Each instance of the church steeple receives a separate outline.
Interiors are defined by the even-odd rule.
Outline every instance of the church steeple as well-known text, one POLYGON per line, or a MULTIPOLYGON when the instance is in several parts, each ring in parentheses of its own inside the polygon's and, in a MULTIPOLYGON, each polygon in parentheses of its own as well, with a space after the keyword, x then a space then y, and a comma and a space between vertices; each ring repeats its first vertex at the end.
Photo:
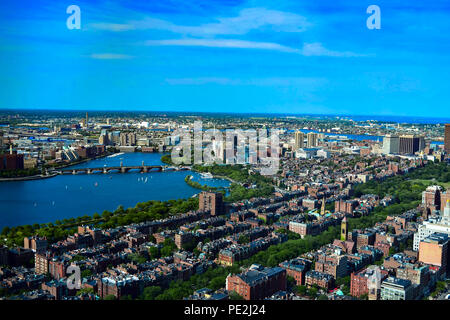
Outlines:
POLYGON ((347 219, 345 216, 341 223, 341 241, 346 241, 348 236, 348 228, 347 219))
POLYGON ((323 216, 325 215, 325 203, 326 201, 325 196, 322 200, 322 203, 320 215, 323 216))

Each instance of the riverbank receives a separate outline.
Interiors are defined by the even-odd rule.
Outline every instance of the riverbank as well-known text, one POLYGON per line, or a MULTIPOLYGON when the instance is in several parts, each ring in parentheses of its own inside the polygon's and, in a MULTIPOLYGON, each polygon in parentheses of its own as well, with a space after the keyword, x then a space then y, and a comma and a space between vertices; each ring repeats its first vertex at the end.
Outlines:
POLYGON ((193 178, 193 176, 191 175, 187 175, 184 179, 187 184, 192 187, 203 191, 221 191, 221 190, 225 191, 225 188, 221 187, 220 188, 216 187, 208 186, 207 184, 203 185, 202 185, 198 182, 192 180, 193 178))
MULTIPOLYGON (((0 182, 5 182, 26 181, 37 180, 42 179, 46 179, 54 177, 58 175, 58 173, 51 173, 49 174, 45 174, 47 175, 42 174, 30 176, 17 177, 9 178, 0 178, 0 182)), ((57 170, 66 168, 83 163, 85 163, 93 160, 105 158, 118 153, 109 153, 107 154, 101 155, 93 158, 89 158, 85 159, 72 163, 57 167, 51 167, 45 168, 49 171, 57 170)))
POLYGON ((103 155, 102 155, 94 157, 95 158, 88 158, 62 165, 63 166, 52 167, 47 169, 59 170, 57 169, 64 169, 73 166, 88 162, 95 160, 100 159, 111 156, 111 155, 120 154, 118 153, 108 153, 103 155))
POLYGON ((21 177, 7 178, 0 178, 0 182, 5 182, 22 181, 37 180, 41 179, 45 179, 54 177, 58 175, 57 173, 52 173, 54 174, 44 175, 38 175, 21 177))

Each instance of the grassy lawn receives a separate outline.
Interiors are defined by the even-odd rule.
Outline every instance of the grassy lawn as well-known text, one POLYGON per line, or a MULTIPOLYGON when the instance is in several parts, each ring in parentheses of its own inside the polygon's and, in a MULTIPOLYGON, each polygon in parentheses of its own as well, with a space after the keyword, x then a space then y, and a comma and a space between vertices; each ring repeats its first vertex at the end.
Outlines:
POLYGON ((430 185, 435 184, 443 186, 445 189, 449 189, 450 187, 450 182, 440 182, 434 181, 430 179, 415 179, 410 181, 414 182, 418 182, 422 183, 426 185, 428 184, 430 185))

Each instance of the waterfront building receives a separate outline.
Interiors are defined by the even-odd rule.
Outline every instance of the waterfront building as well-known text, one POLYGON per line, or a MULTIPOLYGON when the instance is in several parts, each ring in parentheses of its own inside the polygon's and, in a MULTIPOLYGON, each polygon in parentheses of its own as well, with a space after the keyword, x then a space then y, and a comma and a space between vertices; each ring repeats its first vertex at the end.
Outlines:
POLYGON ((135 146, 136 144, 136 133, 131 132, 127 133, 120 132, 120 145, 123 146, 135 146))
POLYGON ((5 170, 17 170, 24 169, 24 158, 23 154, 17 154, 10 152, 10 154, 0 154, 0 171, 5 170))
POLYGON ((47 245, 48 243, 46 238, 44 237, 35 236, 31 237, 25 237, 24 240, 24 248, 26 249, 30 249, 34 252, 42 252, 46 250, 47 249, 47 245))

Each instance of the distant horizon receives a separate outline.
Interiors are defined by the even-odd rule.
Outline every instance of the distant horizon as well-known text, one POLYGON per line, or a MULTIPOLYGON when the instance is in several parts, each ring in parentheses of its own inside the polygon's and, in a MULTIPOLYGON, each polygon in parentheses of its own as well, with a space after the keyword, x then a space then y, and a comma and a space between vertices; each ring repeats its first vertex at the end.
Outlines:
MULTIPOLYGON (((271 117, 275 116, 292 117, 328 117, 351 118, 366 118, 354 121, 368 121, 372 120, 377 121, 394 122, 395 118, 400 119, 442 120, 444 122, 433 122, 432 124, 446 123, 450 121, 450 117, 435 117, 411 115, 399 115, 381 114, 377 115, 363 114, 346 114, 330 113, 326 114, 316 113, 296 113, 274 112, 237 112, 231 111, 227 112, 211 111, 184 111, 162 110, 125 110, 103 109, 45 109, 41 108, 37 109, 25 108, 0 108, 0 113, 7 111, 8 112, 14 111, 21 112, 46 112, 53 113, 51 112, 83 113, 87 112, 100 113, 159 113, 182 114, 191 115, 202 114, 215 115, 213 114, 224 115, 269 116, 271 117), (386 120, 379 119, 381 118, 386 118, 386 120)), ((417 124, 427 124, 421 122, 417 124)))

